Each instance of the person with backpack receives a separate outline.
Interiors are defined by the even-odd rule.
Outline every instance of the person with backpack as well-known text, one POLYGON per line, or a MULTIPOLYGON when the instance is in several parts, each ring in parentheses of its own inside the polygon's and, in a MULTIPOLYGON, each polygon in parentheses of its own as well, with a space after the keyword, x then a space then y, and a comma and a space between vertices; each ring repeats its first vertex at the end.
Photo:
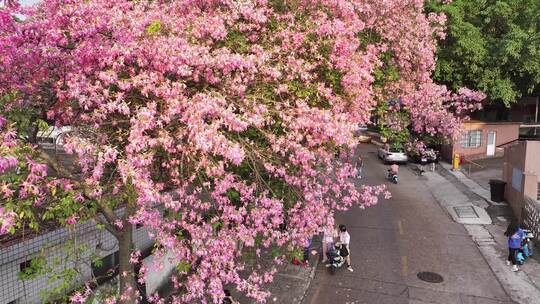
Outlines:
POLYGON ((363 166, 364 166, 363 158, 359 156, 357 162, 356 166, 357 168, 357 177, 358 179, 362 179, 363 166))
POLYGON ((342 257, 346 259, 347 267, 348 270, 352 272, 354 271, 351 265, 350 252, 350 236, 345 225, 341 224, 340 226, 339 224, 339 238, 340 254, 342 257))
POLYGON ((509 225, 505 233, 508 238, 509 255, 506 263, 508 266, 512 265, 511 271, 515 272, 519 270, 517 263, 517 255, 520 249, 522 241, 524 235, 524 231, 520 228, 518 223, 516 221, 512 221, 509 225))
POLYGON ((324 263, 328 260, 327 255, 328 252, 331 246, 333 246, 334 242, 334 238, 336 234, 336 229, 331 226, 326 226, 324 230, 323 231, 322 254, 322 262, 324 263))

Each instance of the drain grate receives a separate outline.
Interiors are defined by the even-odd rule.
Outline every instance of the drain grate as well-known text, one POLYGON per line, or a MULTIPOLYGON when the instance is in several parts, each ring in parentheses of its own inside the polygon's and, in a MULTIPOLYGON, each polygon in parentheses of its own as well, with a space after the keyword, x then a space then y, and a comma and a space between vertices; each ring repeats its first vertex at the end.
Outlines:
POLYGON ((459 218, 479 218, 478 214, 476 212, 472 206, 460 206, 456 207, 453 207, 455 211, 459 218))
POLYGON ((444 281, 443 277, 440 275, 436 273, 432 272, 419 272, 417 275, 418 278, 423 281, 431 283, 440 283, 444 281))

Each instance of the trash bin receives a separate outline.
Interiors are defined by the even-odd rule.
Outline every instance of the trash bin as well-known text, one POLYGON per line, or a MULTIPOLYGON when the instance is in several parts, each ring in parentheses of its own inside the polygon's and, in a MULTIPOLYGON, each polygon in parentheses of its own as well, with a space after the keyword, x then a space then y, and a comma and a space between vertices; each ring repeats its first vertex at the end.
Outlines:
POLYGON ((501 180, 490 180, 489 185, 490 183, 491 200, 495 202, 500 202, 504 201, 504 195, 506 182, 505 182, 501 180))

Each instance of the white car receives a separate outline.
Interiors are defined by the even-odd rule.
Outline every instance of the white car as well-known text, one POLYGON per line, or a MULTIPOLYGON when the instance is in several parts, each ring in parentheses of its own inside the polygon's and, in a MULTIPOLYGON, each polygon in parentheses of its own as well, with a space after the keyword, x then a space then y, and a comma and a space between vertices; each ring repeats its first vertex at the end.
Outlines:
POLYGON ((388 163, 404 163, 408 162, 408 158, 404 151, 391 148, 390 149, 389 151, 382 149, 384 148, 379 148, 378 151, 378 157, 384 161, 388 163))

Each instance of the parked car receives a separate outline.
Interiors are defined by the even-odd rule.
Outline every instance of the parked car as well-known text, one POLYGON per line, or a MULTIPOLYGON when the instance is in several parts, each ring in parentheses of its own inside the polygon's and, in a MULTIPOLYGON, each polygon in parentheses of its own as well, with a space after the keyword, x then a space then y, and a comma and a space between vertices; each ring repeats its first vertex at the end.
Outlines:
POLYGON ((367 143, 371 142, 371 136, 364 134, 360 134, 358 137, 359 142, 363 143, 367 143))
POLYGON ((399 149, 391 148, 388 151, 382 148, 378 148, 378 157, 387 163, 406 163, 408 160, 408 158, 404 151, 399 149))

